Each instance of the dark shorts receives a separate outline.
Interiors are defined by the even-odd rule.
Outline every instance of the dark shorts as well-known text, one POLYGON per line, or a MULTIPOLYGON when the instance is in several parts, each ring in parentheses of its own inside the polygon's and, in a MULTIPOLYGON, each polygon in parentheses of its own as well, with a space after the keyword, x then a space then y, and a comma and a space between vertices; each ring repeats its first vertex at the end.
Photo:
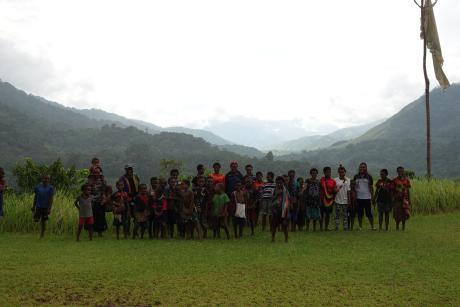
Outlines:
POLYGON ((144 221, 142 222, 136 222, 137 226, 140 228, 145 228, 143 229, 147 228, 148 224, 148 222, 144 221))
POLYGON ((123 214, 121 218, 121 222, 119 219, 115 218, 114 218, 113 222, 113 226, 120 227, 127 227, 128 219, 128 218, 127 214, 123 214))
POLYGON ((377 203, 378 211, 380 214, 385 213, 389 213, 392 209, 392 204, 390 203, 377 203))
POLYGON ((48 219, 48 208, 35 208, 34 213, 34 220, 37 222, 41 220, 43 221, 47 221, 48 219))
POLYGON ((325 205, 321 206, 321 213, 322 215, 327 214, 331 214, 333 210, 333 206, 332 205, 330 206, 323 206, 325 205))
POLYGON ((280 226, 288 226, 289 224, 289 218, 282 218, 280 214, 272 214, 272 225, 273 229, 277 228, 280 226))

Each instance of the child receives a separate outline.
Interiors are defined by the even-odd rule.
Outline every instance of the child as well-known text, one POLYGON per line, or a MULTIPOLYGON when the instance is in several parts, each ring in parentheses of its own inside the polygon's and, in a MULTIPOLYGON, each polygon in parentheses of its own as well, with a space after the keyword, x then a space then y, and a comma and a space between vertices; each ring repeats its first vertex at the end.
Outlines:
POLYGON ((331 178, 331 168, 327 166, 323 168, 324 176, 320 179, 321 189, 321 214, 322 218, 320 222, 320 226, 321 230, 324 223, 324 230, 329 232, 328 225, 329 227, 330 216, 332 212, 334 202, 337 189, 336 181, 331 178))
POLYGON ((354 180, 350 180, 350 194, 348 210, 348 228, 351 232, 352 231, 354 226, 354 222, 357 210, 356 197, 356 184, 354 180))
POLYGON ((213 180, 214 185, 221 184, 225 185, 225 175, 220 173, 221 168, 221 164, 219 162, 215 162, 213 165, 213 168, 214 172, 209 175, 213 180))
POLYGON ((147 227, 149 216, 150 198, 148 192, 147 185, 143 183, 139 185, 139 191, 138 195, 134 198, 133 205, 134 216, 135 224, 133 233, 132 238, 135 239, 138 233, 139 228, 141 232, 140 234, 140 238, 143 239, 145 231, 147 227))
POLYGON ((204 177, 205 173, 205 168, 203 164, 198 164, 196 168, 197 172, 197 174, 192 180, 192 187, 193 189, 197 187, 198 182, 198 178, 200 177, 204 177))
POLYGON ((167 203, 166 199, 164 195, 164 190, 159 186, 151 198, 151 213, 153 216, 153 224, 150 229, 153 233, 153 237, 157 239, 160 235, 162 239, 166 237, 166 232, 167 210, 167 203))
POLYGON ((34 218, 35 222, 40 222, 40 238, 43 238, 46 226, 46 222, 51 211, 53 203, 54 193, 54 188, 50 184, 50 176, 46 174, 42 176, 42 182, 35 188, 34 193, 34 201, 33 205, 32 210, 34 214, 34 218))
POLYGON ((165 195, 167 202, 167 222, 170 238, 174 238, 174 228, 176 223, 178 219, 177 214, 179 206, 179 194, 180 192, 177 186, 177 179, 171 176, 168 180, 168 185, 165 190, 165 195))
POLYGON ((232 202, 234 206, 235 210, 233 221, 233 226, 234 234, 236 239, 243 237, 243 232, 244 226, 246 222, 246 206, 249 197, 247 191, 243 187, 241 182, 237 181, 235 184, 235 190, 232 194, 232 202))
POLYGON ((304 184, 304 180, 302 177, 298 177, 297 180, 297 197, 298 207, 297 222, 297 226, 299 230, 299 231, 303 231, 303 227, 305 226, 306 210, 306 202, 304 198, 303 197, 304 184))
POLYGON ((350 195, 351 186, 350 185, 350 179, 346 175, 346 169, 341 164, 338 169, 339 176, 335 179, 337 189, 337 193, 335 197, 335 201, 334 203, 336 211, 335 230, 338 231, 341 222, 342 222, 344 230, 348 230, 348 211, 350 195))
POLYGON ((112 209, 114 217, 113 224, 116 229, 116 236, 119 241, 120 230, 121 226, 123 228, 124 238, 127 239, 128 235, 127 221, 128 209, 130 200, 128 194, 124 190, 124 181, 118 181, 116 185, 117 191, 112 195, 113 205, 112 209))
POLYGON ((287 184, 286 184, 290 199, 290 210, 289 214, 291 229, 292 232, 295 232, 297 223, 299 209, 297 195, 297 182, 295 178, 296 172, 293 170, 289 170, 288 173, 287 184))
MULTIPOLYGON (((152 200, 155 195, 156 190, 160 187, 160 183, 158 178, 156 177, 151 177, 150 180, 150 186, 148 192, 149 196, 152 200)), ((153 240, 153 230, 155 222, 154 220, 155 218, 153 207, 148 208, 150 211, 148 223, 148 228, 149 238, 153 240)))
POLYGON ((103 197, 106 184, 100 168, 96 167, 93 170, 88 179, 88 183, 91 188, 91 193, 93 197, 93 213, 94 223, 93 228, 95 232, 97 232, 99 237, 101 237, 103 232, 107 229, 106 213, 106 209, 103 202, 103 197))
POLYGON ((255 226, 259 225, 258 224, 260 212, 260 208, 261 206, 260 201, 260 197, 264 183, 263 178, 263 173, 259 171, 257 172, 256 173, 256 178, 254 182, 253 181, 254 188, 258 196, 258 198, 255 203, 256 205, 256 215, 255 226))
POLYGON ((156 177, 152 177, 151 176, 150 181, 149 195, 153 196, 160 185, 160 180, 156 177))
MULTIPOLYGON (((197 225, 197 220, 195 215, 194 217, 195 208, 194 199, 194 195, 190 188, 190 180, 183 180, 181 184, 181 204, 182 202, 180 213, 181 221, 182 225, 181 230, 181 237, 186 238, 187 240, 192 238, 193 232, 197 225)), ((199 229, 198 231, 199 239, 201 239, 201 233, 199 229)))
POLYGON ((260 197, 261 197, 260 202, 260 213, 262 216, 262 231, 265 231, 267 217, 268 215, 269 224, 271 228, 271 205, 274 192, 276 185, 274 181, 274 173, 272 172, 267 172, 266 178, 267 182, 263 185, 260 197))
POLYGON ((220 228, 223 228, 227 236, 228 241, 230 238, 226 220, 227 212, 227 207, 230 200, 227 195, 224 191, 224 187, 223 184, 217 184, 215 187, 215 193, 212 199, 212 208, 211 215, 213 223, 212 222, 213 228, 213 234, 214 238, 219 237, 220 239, 220 228))
POLYGON ((4 179, 5 173, 3 168, 1 166, 0 169, 0 222, 4 216, 4 208, 3 210, 4 202, 4 193, 6 189, 6 183, 4 179))
POLYGON ((289 194, 285 186, 285 179, 279 175, 276 179, 276 186, 273 197, 272 202, 272 224, 271 228, 272 236, 272 242, 275 242, 275 236, 278 228, 281 226, 284 233, 285 241, 287 244, 288 240, 289 211, 289 194))
POLYGON ((82 230, 85 225, 88 230, 90 242, 93 237, 93 225, 94 223, 92 205, 93 207, 93 197, 91 194, 91 188, 89 184, 84 184, 81 188, 81 194, 76 200, 74 204, 79 211, 79 219, 77 232, 76 237, 76 242, 80 241, 80 235, 82 230))
POLYGON ((359 230, 363 229, 362 228, 362 220, 365 212, 370 224, 372 230, 374 230, 374 223, 371 205, 371 201, 373 193, 373 180, 372 176, 368 173, 367 164, 363 162, 359 166, 358 174, 354 176, 355 185, 357 200, 358 218, 359 226, 359 230))
POLYGON ((313 231, 316 231, 316 225, 319 220, 321 228, 321 215, 320 211, 321 203, 320 197, 321 193, 321 187, 320 182, 317 178, 318 174, 318 170, 315 168, 311 168, 309 174, 310 172, 310 178, 307 179, 305 183, 305 188, 303 194, 303 198, 306 203, 306 230, 309 231, 310 220, 314 221, 313 222, 313 231))
POLYGON ((246 173, 243 178, 243 182, 247 182, 246 181, 247 178, 251 178, 254 182, 256 178, 255 177, 253 174, 253 166, 251 164, 247 164, 245 167, 245 171, 246 173))
POLYGON ((111 186, 107 185, 106 187, 105 185, 104 194, 102 199, 102 203, 104 210, 105 208, 105 212, 113 212, 113 199, 112 201, 113 190, 111 186))
POLYGON ((91 165, 89 169, 90 174, 92 174, 95 169, 97 169, 101 170, 102 173, 102 169, 100 165, 100 161, 99 158, 95 157, 91 160, 91 165))
POLYGON ((171 177, 177 180, 176 181, 177 183, 179 180, 179 170, 177 169, 172 169, 170 172, 170 177, 171 177))
POLYGON ((404 168, 401 166, 397 168, 397 172, 398 176, 393 179, 394 195, 394 216, 396 223, 396 230, 399 230, 400 223, 402 223, 402 230, 405 231, 405 225, 407 220, 410 216, 410 191, 411 185, 410 181, 406 176, 404 168))
POLYGON ((195 203, 196 213, 199 225, 204 238, 208 237, 207 236, 207 230, 208 226, 207 224, 208 200, 207 195, 206 180, 204 176, 199 176, 197 179, 196 186, 193 190, 195 203))
POLYGON ((393 182, 388 177, 388 170, 383 168, 380 172, 380 178, 377 182, 375 188, 374 203, 377 203, 379 219, 379 230, 382 231, 383 217, 385 217, 385 230, 388 231, 389 225, 389 216, 392 209, 392 204, 393 182))
POLYGON ((259 195, 258 191, 255 187, 251 178, 247 178, 246 180, 245 187, 246 190, 248 195, 247 204, 246 211, 247 209, 246 215, 247 219, 248 219, 251 230, 251 236, 255 235, 254 234, 254 229, 256 222, 257 216, 256 205, 258 198, 259 200, 259 195))

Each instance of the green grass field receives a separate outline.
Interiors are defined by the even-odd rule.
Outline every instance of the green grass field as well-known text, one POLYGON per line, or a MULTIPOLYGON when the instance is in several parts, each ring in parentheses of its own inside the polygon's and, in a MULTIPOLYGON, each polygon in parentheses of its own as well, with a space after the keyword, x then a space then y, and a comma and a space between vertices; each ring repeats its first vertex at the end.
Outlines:
POLYGON ((42 304, 60 305, 118 306, 185 305, 379 305, 385 306, 398 305, 460 305, 460 212, 428 216, 418 216, 409 220, 407 232, 395 232, 393 224, 390 232, 373 231, 314 233, 290 233, 290 243, 284 244, 280 234, 276 243, 270 243, 269 233, 257 233, 255 237, 247 237, 240 241, 232 240, 183 241, 179 240, 126 240, 116 241, 110 232, 90 243, 85 236, 78 244, 71 235, 51 235, 42 240, 38 239, 38 234, 26 234, 0 233, 0 306, 22 306, 42 304))

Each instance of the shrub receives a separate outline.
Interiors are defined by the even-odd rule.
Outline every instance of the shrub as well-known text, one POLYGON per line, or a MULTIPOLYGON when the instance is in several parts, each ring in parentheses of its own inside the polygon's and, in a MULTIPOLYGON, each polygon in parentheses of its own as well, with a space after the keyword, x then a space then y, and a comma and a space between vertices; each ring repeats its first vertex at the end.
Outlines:
POLYGON ((63 165, 60 159, 57 160, 50 165, 40 164, 36 163, 31 158, 26 158, 23 164, 17 164, 13 169, 13 174, 16 178, 16 182, 18 186, 22 191, 27 192, 33 191, 34 187, 41 181, 42 176, 46 174, 50 175, 51 185, 53 185, 56 190, 61 190, 71 192, 78 190, 81 185, 85 182, 89 174, 89 171, 85 169, 81 170, 77 170, 74 165, 66 169, 63 165))

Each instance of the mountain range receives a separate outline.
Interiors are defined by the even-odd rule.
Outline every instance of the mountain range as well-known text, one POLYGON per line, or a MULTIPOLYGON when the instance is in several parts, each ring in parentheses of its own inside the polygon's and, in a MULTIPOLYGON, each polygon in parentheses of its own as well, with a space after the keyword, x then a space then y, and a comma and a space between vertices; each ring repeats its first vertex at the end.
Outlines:
MULTIPOLYGON (((425 107, 424 95, 409 104, 396 114, 382 123, 372 128, 360 136, 348 141, 335 144, 327 148, 305 152, 285 155, 278 158, 284 160, 297 160, 302 159, 314 165, 323 165, 327 164, 335 167, 340 163, 354 170, 360 162, 366 161, 375 173, 381 168, 389 168, 393 173, 397 166, 402 165, 422 176, 426 174, 425 107)), ((449 89, 443 90, 437 88, 431 91, 430 98, 431 104, 432 156, 433 175, 444 177, 460 177, 460 84, 453 84, 449 89)))
MULTIPOLYGON (((284 143, 280 148, 294 152, 275 157, 275 163, 270 155, 252 147, 235 144, 209 131, 178 127, 164 128, 145 122, 94 109, 78 110, 23 92, 7 82, 0 82, 0 135, 2 142, 0 149, 1 165, 10 167, 28 156, 46 163, 60 156, 67 165, 84 166, 93 154, 103 157, 111 175, 116 174, 123 163, 132 162, 149 167, 143 174, 160 171, 159 161, 163 159, 180 160, 184 162, 184 171, 193 172, 195 164, 201 162, 210 164, 214 161, 228 161, 235 158, 244 163, 252 163, 266 170, 284 171, 291 167, 305 174, 309 165, 321 167, 327 164, 335 168, 340 163, 353 171, 362 160, 368 162, 371 171, 375 173, 383 166, 393 171, 399 165, 403 165, 421 175, 425 175, 425 117, 424 96, 417 99, 390 118, 379 124, 375 123, 342 129, 324 136, 310 136, 284 143)), ((460 85, 454 84, 447 90, 434 89, 431 93, 433 164, 433 174, 444 177, 460 177, 460 85)))
POLYGON ((328 134, 324 135, 316 135, 306 136, 293 140, 282 143, 272 146, 274 151, 279 154, 294 152, 298 152, 315 150, 317 149, 326 148, 338 143, 348 141, 360 136, 375 126, 381 123, 383 121, 378 121, 371 123, 344 128, 340 129, 328 134))
MULTIPOLYGON (((201 138, 184 133, 157 131, 149 131, 156 126, 146 123, 137 121, 135 126, 130 120, 102 111, 91 112, 73 109, 24 92, 5 82, 0 82, 0 165, 10 170, 13 165, 20 162, 26 157, 30 157, 40 162, 48 163, 60 157, 65 165, 75 165, 79 167, 86 167, 93 156, 98 156, 103 162, 105 174, 110 178, 116 178, 123 170, 123 164, 132 163, 138 166, 137 172, 143 178, 164 173, 162 160, 177 163, 183 171, 193 175, 197 163, 202 163, 210 167, 214 161, 221 161, 225 171, 230 160, 238 160, 241 165, 249 163, 262 170, 274 170, 280 172, 290 169, 303 170, 306 164, 298 161, 274 162, 271 157, 254 158, 249 155, 242 155, 210 143, 201 138)), ((245 150, 250 153, 253 149, 227 143, 233 150, 245 150)))

